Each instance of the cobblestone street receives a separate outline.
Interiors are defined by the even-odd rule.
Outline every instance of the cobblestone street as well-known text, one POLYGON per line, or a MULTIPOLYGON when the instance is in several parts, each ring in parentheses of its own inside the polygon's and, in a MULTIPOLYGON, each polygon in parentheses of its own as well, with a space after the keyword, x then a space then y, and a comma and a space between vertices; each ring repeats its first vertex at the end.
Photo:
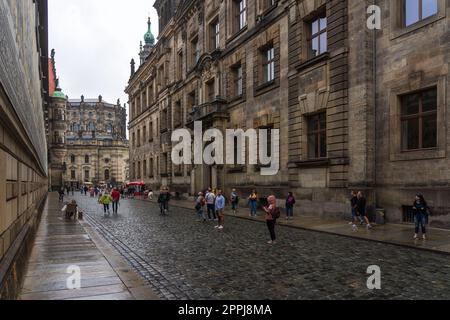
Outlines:
POLYGON ((118 217, 104 218, 102 209, 95 199, 77 194, 75 198, 86 215, 86 220, 98 230, 153 287, 163 299, 364 299, 450 299, 450 256, 390 245, 306 231, 285 227, 278 227, 278 244, 274 246, 267 245, 268 233, 264 224, 226 216, 225 230, 221 232, 214 229, 214 224, 197 222, 194 211, 172 207, 168 216, 162 218, 155 204, 134 200, 122 200, 118 217), (366 284, 368 277, 367 268, 372 265, 380 266, 382 273, 382 290, 368 291, 366 284))

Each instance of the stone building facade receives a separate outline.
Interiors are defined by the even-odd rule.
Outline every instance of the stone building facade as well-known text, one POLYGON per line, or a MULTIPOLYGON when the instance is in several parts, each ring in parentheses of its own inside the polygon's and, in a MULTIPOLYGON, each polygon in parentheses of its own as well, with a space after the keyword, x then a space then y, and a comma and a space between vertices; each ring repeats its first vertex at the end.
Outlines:
POLYGON ((349 194, 352 189, 365 191, 373 212, 376 207, 386 209, 386 219, 392 222, 410 222, 409 208, 417 191, 424 194, 433 210, 431 225, 450 226, 449 173, 447 119, 449 68, 449 4, 446 0, 419 1, 378 1, 381 30, 369 28, 371 1, 325 0, 263 0, 185 1, 159 0, 154 4, 159 14, 160 35, 156 44, 145 35, 146 45, 140 49, 141 64, 137 70, 133 59, 130 80, 126 91, 129 96, 130 116, 130 179, 142 180, 154 188, 166 185, 179 194, 191 195, 210 186, 223 188, 227 194, 236 187, 244 198, 255 187, 262 198, 273 193, 282 200, 288 191, 295 192, 301 213, 325 216, 349 216, 349 194), (280 130, 280 171, 275 177, 261 176, 261 165, 174 165, 171 161, 171 133, 179 127, 193 128, 193 121, 202 121, 204 130, 209 128, 230 129, 268 128, 280 130))
POLYGON ((47 15, 47 1, 41 0, 16 1, 0 1, 0 157, 0 299, 16 299, 24 274, 24 270, 47 192, 47 147, 45 141, 44 108, 47 102, 48 90, 47 55, 48 38, 47 15))
MULTIPOLYGON (((81 99, 68 99, 61 91, 57 83, 52 87, 57 87, 51 96, 48 111, 48 138, 50 156, 49 165, 50 187, 55 190, 63 186, 69 186, 77 189, 86 184, 101 184, 116 185, 126 182, 127 169, 129 154, 129 148, 126 136, 126 107, 121 105, 119 100, 116 104, 107 103, 100 95, 97 99, 85 99, 82 95, 81 99)), ((53 50, 51 58, 53 78, 56 79, 55 57, 53 50)))

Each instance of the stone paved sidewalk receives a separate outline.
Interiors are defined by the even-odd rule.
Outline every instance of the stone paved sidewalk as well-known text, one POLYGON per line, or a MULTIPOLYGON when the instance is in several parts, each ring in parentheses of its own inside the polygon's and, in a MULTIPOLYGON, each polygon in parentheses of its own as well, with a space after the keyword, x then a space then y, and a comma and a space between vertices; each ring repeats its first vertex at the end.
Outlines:
POLYGON ((68 221, 64 220, 61 211, 62 204, 58 203, 58 196, 54 193, 49 195, 30 259, 20 298, 22 300, 155 300, 159 299, 152 289, 140 278, 113 247, 97 234, 91 225, 86 222, 68 221), (70 275, 66 270, 71 266, 78 266, 81 271, 81 288, 73 290, 67 289, 67 280, 70 275))
MULTIPOLYGON (((434 228, 428 228, 428 240, 413 240, 414 229, 414 225, 404 224, 396 224, 374 225, 373 230, 368 230, 363 226, 358 228, 358 231, 354 232, 348 222, 340 219, 325 219, 321 217, 300 215, 298 213, 293 220, 286 220, 284 216, 278 220, 277 224, 281 225, 306 230, 314 231, 360 239, 409 247, 447 254, 450 254, 450 230, 434 228)), ((239 218, 264 222, 264 216, 262 211, 256 219, 249 216, 249 209, 245 207, 240 207, 236 216, 239 218)), ((182 200, 172 200, 170 205, 187 209, 193 209, 194 205, 194 201, 182 200)), ((224 213, 229 216, 235 216, 229 208, 224 213)), ((137 198, 137 200, 150 201, 154 202, 157 200, 145 200, 137 198)))

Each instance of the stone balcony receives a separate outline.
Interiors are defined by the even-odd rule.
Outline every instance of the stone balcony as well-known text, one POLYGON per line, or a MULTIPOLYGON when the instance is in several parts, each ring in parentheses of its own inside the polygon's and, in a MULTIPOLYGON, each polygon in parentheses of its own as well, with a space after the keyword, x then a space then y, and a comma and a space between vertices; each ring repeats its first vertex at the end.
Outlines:
POLYGON ((227 108, 228 108, 226 100, 218 97, 214 101, 199 105, 193 107, 191 114, 191 124, 196 121, 211 121, 217 118, 229 118, 229 114, 227 108))

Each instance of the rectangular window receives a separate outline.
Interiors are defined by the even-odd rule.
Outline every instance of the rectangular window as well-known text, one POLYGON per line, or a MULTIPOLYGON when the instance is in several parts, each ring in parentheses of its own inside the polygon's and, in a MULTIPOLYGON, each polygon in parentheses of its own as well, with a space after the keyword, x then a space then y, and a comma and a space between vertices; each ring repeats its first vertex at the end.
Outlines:
POLYGON ((206 83, 207 94, 207 98, 208 102, 210 102, 214 101, 216 96, 215 93, 215 80, 213 79, 206 83))
POLYGON ((247 0, 234 0, 233 3, 234 3, 235 19, 235 30, 233 31, 237 32, 241 30, 247 26, 247 0))
POLYGON ((275 78, 275 51, 272 45, 270 47, 264 50, 263 51, 264 55, 263 60, 263 66, 264 82, 270 82, 274 80, 275 78))
POLYGON ((218 20, 215 20, 210 26, 210 50, 213 51, 219 48, 220 44, 220 25, 218 20))
POLYGON ((149 133, 149 142, 152 142, 153 140, 154 131, 153 128, 153 121, 150 122, 149 133))
POLYGON ((136 145, 136 136, 134 132, 132 135, 132 145, 134 149, 136 145))
POLYGON ((137 169, 137 179, 141 179, 141 162, 138 162, 137 169))
POLYGON ((76 179, 76 174, 75 170, 71 170, 71 179, 74 180, 76 179))
POLYGON ((307 121, 308 137, 307 143, 308 147, 308 159, 315 159, 326 158, 327 154, 327 146, 326 139, 327 141, 326 122, 326 113, 324 112, 307 117, 307 121))
POLYGON ((143 162, 143 176, 146 177, 147 177, 147 162, 145 159, 143 162))
POLYGON ((178 128, 181 127, 183 118, 183 112, 181 104, 181 101, 176 101, 178 102, 175 102, 173 110, 174 128, 178 128))
POLYGON ((145 125, 143 128, 143 144, 145 145, 147 142, 147 128, 145 125))
POLYGON ((309 26, 310 37, 308 37, 308 42, 309 54, 308 58, 312 58, 327 52, 328 48, 327 47, 327 18, 325 13, 322 13, 311 22, 309 26))
POLYGON ((194 67, 197 63, 199 61, 200 55, 200 51, 199 46, 198 35, 191 40, 191 67, 194 67))
POLYGON ((89 170, 85 170, 85 181, 88 182, 89 182, 90 178, 90 171, 89 170))
POLYGON ((150 164, 149 177, 152 178, 154 177, 154 160, 152 157, 150 160, 150 164))
POLYGON ((406 95, 401 98, 401 122, 402 150, 405 151, 435 148, 437 147, 437 90, 435 88, 424 91, 406 95))
POLYGON ((241 63, 233 68, 234 74, 235 96, 239 96, 243 95, 243 71, 241 63))
POLYGON ((177 69, 178 79, 181 80, 182 80, 183 76, 183 54, 181 51, 178 55, 178 71, 177 69))
POLYGON ((141 145, 141 133, 140 128, 137 132, 137 147, 140 147, 141 145))
POLYGON ((407 27, 420 21, 437 14, 438 12, 438 0, 403 0, 404 27, 407 27))

